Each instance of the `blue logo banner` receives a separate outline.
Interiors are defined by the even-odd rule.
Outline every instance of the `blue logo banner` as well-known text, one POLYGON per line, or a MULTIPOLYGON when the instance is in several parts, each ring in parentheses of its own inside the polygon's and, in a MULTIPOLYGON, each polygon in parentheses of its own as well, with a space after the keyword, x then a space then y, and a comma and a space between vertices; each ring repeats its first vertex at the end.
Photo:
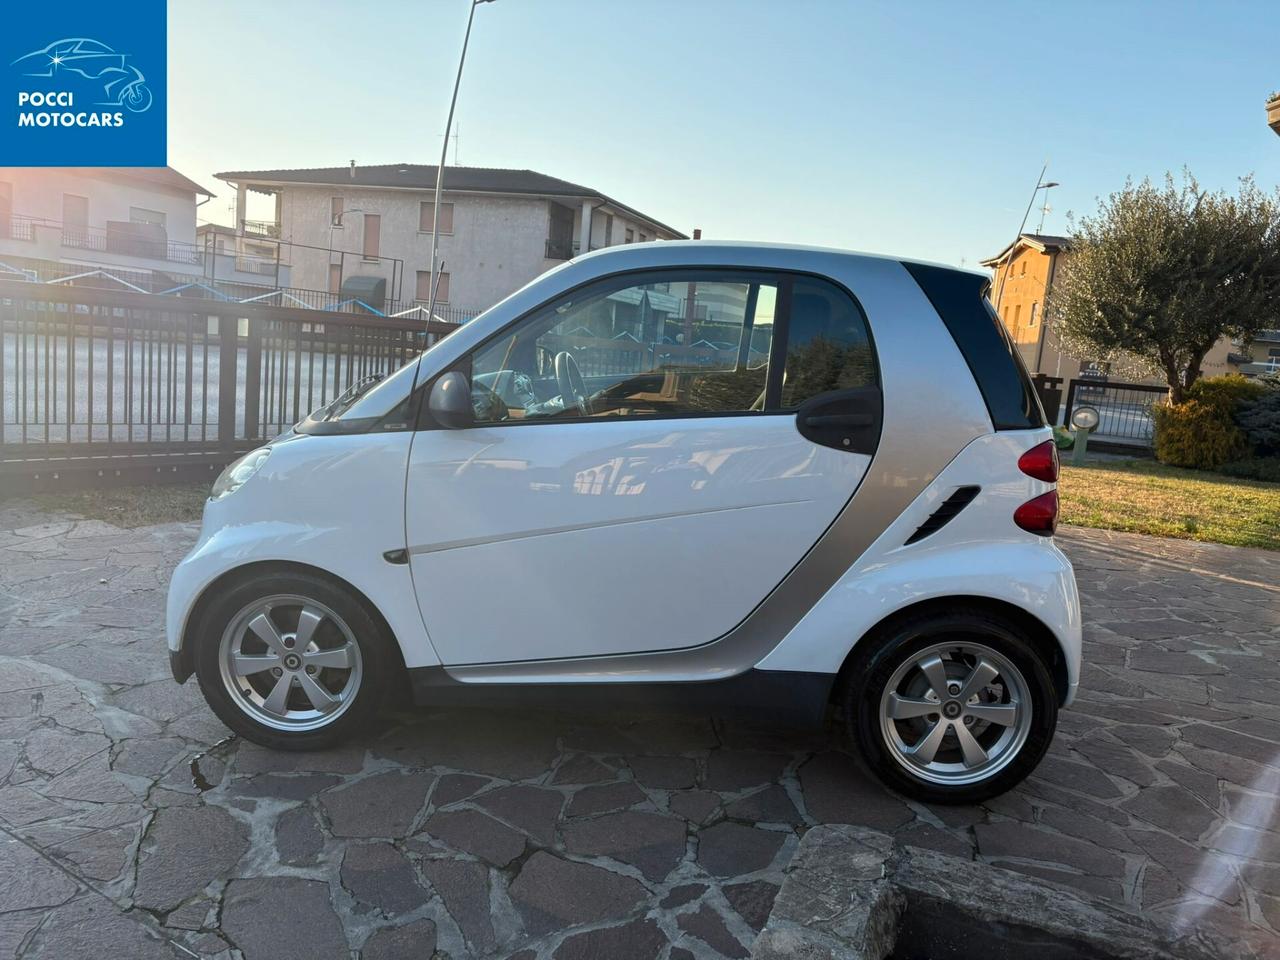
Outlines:
POLYGON ((0 17, 0 92, 8 104, 0 114, 0 166, 163 166, 167 164, 167 0, 132 0, 124 6, 93 0, 22 0, 12 3, 0 17))

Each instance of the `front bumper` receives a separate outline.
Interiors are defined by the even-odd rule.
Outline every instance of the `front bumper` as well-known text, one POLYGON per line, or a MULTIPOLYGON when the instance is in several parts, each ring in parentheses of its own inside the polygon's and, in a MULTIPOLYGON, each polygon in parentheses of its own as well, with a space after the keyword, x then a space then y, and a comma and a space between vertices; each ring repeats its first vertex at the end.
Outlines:
POLYGON ((182 684, 194 673, 193 665, 189 664, 182 650, 169 650, 169 662, 172 675, 177 683, 182 684))

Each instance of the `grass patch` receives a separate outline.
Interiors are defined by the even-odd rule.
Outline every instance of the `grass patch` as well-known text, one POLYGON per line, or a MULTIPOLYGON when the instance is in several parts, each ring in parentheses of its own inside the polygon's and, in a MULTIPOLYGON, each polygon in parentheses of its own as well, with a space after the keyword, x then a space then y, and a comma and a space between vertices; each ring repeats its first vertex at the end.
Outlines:
POLYGON ((114 486, 36 495, 28 498, 44 512, 73 514, 88 519, 99 520, 121 528, 130 528, 175 522, 199 521, 209 492, 209 482, 197 482, 142 486, 114 486))
POLYGON ((1244 480, 1201 471, 1174 467, 1147 460, 1101 461, 1081 466, 1064 465, 1060 479, 1061 515, 1064 524, 1275 550, 1280 550, 1280 484, 1244 480))

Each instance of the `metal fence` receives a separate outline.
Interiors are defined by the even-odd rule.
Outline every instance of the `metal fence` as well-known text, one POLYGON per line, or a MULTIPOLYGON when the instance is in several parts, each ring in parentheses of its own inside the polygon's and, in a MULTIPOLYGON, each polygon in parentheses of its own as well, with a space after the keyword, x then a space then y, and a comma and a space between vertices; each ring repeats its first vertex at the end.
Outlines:
POLYGON ((1099 425, 1091 436, 1091 442, 1111 443, 1120 446, 1151 447, 1153 440, 1153 428, 1152 407, 1168 395, 1168 387, 1146 384, 1120 383, 1094 378, 1081 378, 1071 380, 1068 388, 1063 423, 1070 424, 1073 411, 1079 406, 1091 406, 1099 412, 1099 425))
POLYGON ((205 471, 281 432, 364 376, 389 372, 457 327, 451 324, 212 301, 189 302, 183 298, 0 280, 0 483, 12 490, 38 474, 46 478, 84 469, 109 477, 137 468, 175 470, 193 465, 205 471))

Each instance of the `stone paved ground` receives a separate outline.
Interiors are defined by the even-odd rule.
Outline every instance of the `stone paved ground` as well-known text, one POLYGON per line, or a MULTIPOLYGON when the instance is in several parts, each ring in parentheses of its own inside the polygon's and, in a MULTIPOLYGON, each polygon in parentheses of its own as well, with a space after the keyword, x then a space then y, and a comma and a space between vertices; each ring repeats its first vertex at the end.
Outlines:
POLYGON ((1280 956, 1280 556, 1108 533, 1069 531, 1061 538, 1077 564, 1088 619, 1084 688, 1041 769, 1023 787, 978 809, 929 808, 891 796, 862 774, 834 735, 758 730, 706 720, 425 711, 376 737, 321 755, 279 755, 225 738, 191 682, 180 689, 168 678, 161 623, 166 576, 195 535, 185 524, 122 531, 100 523, 45 516, 13 502, 0 506, 0 958, 205 956, 313 960, 489 956, 536 960, 745 957, 801 834, 817 822, 854 822, 892 833, 898 841, 997 863, 1120 902, 1180 931, 1213 928, 1233 940, 1223 956, 1280 956))

